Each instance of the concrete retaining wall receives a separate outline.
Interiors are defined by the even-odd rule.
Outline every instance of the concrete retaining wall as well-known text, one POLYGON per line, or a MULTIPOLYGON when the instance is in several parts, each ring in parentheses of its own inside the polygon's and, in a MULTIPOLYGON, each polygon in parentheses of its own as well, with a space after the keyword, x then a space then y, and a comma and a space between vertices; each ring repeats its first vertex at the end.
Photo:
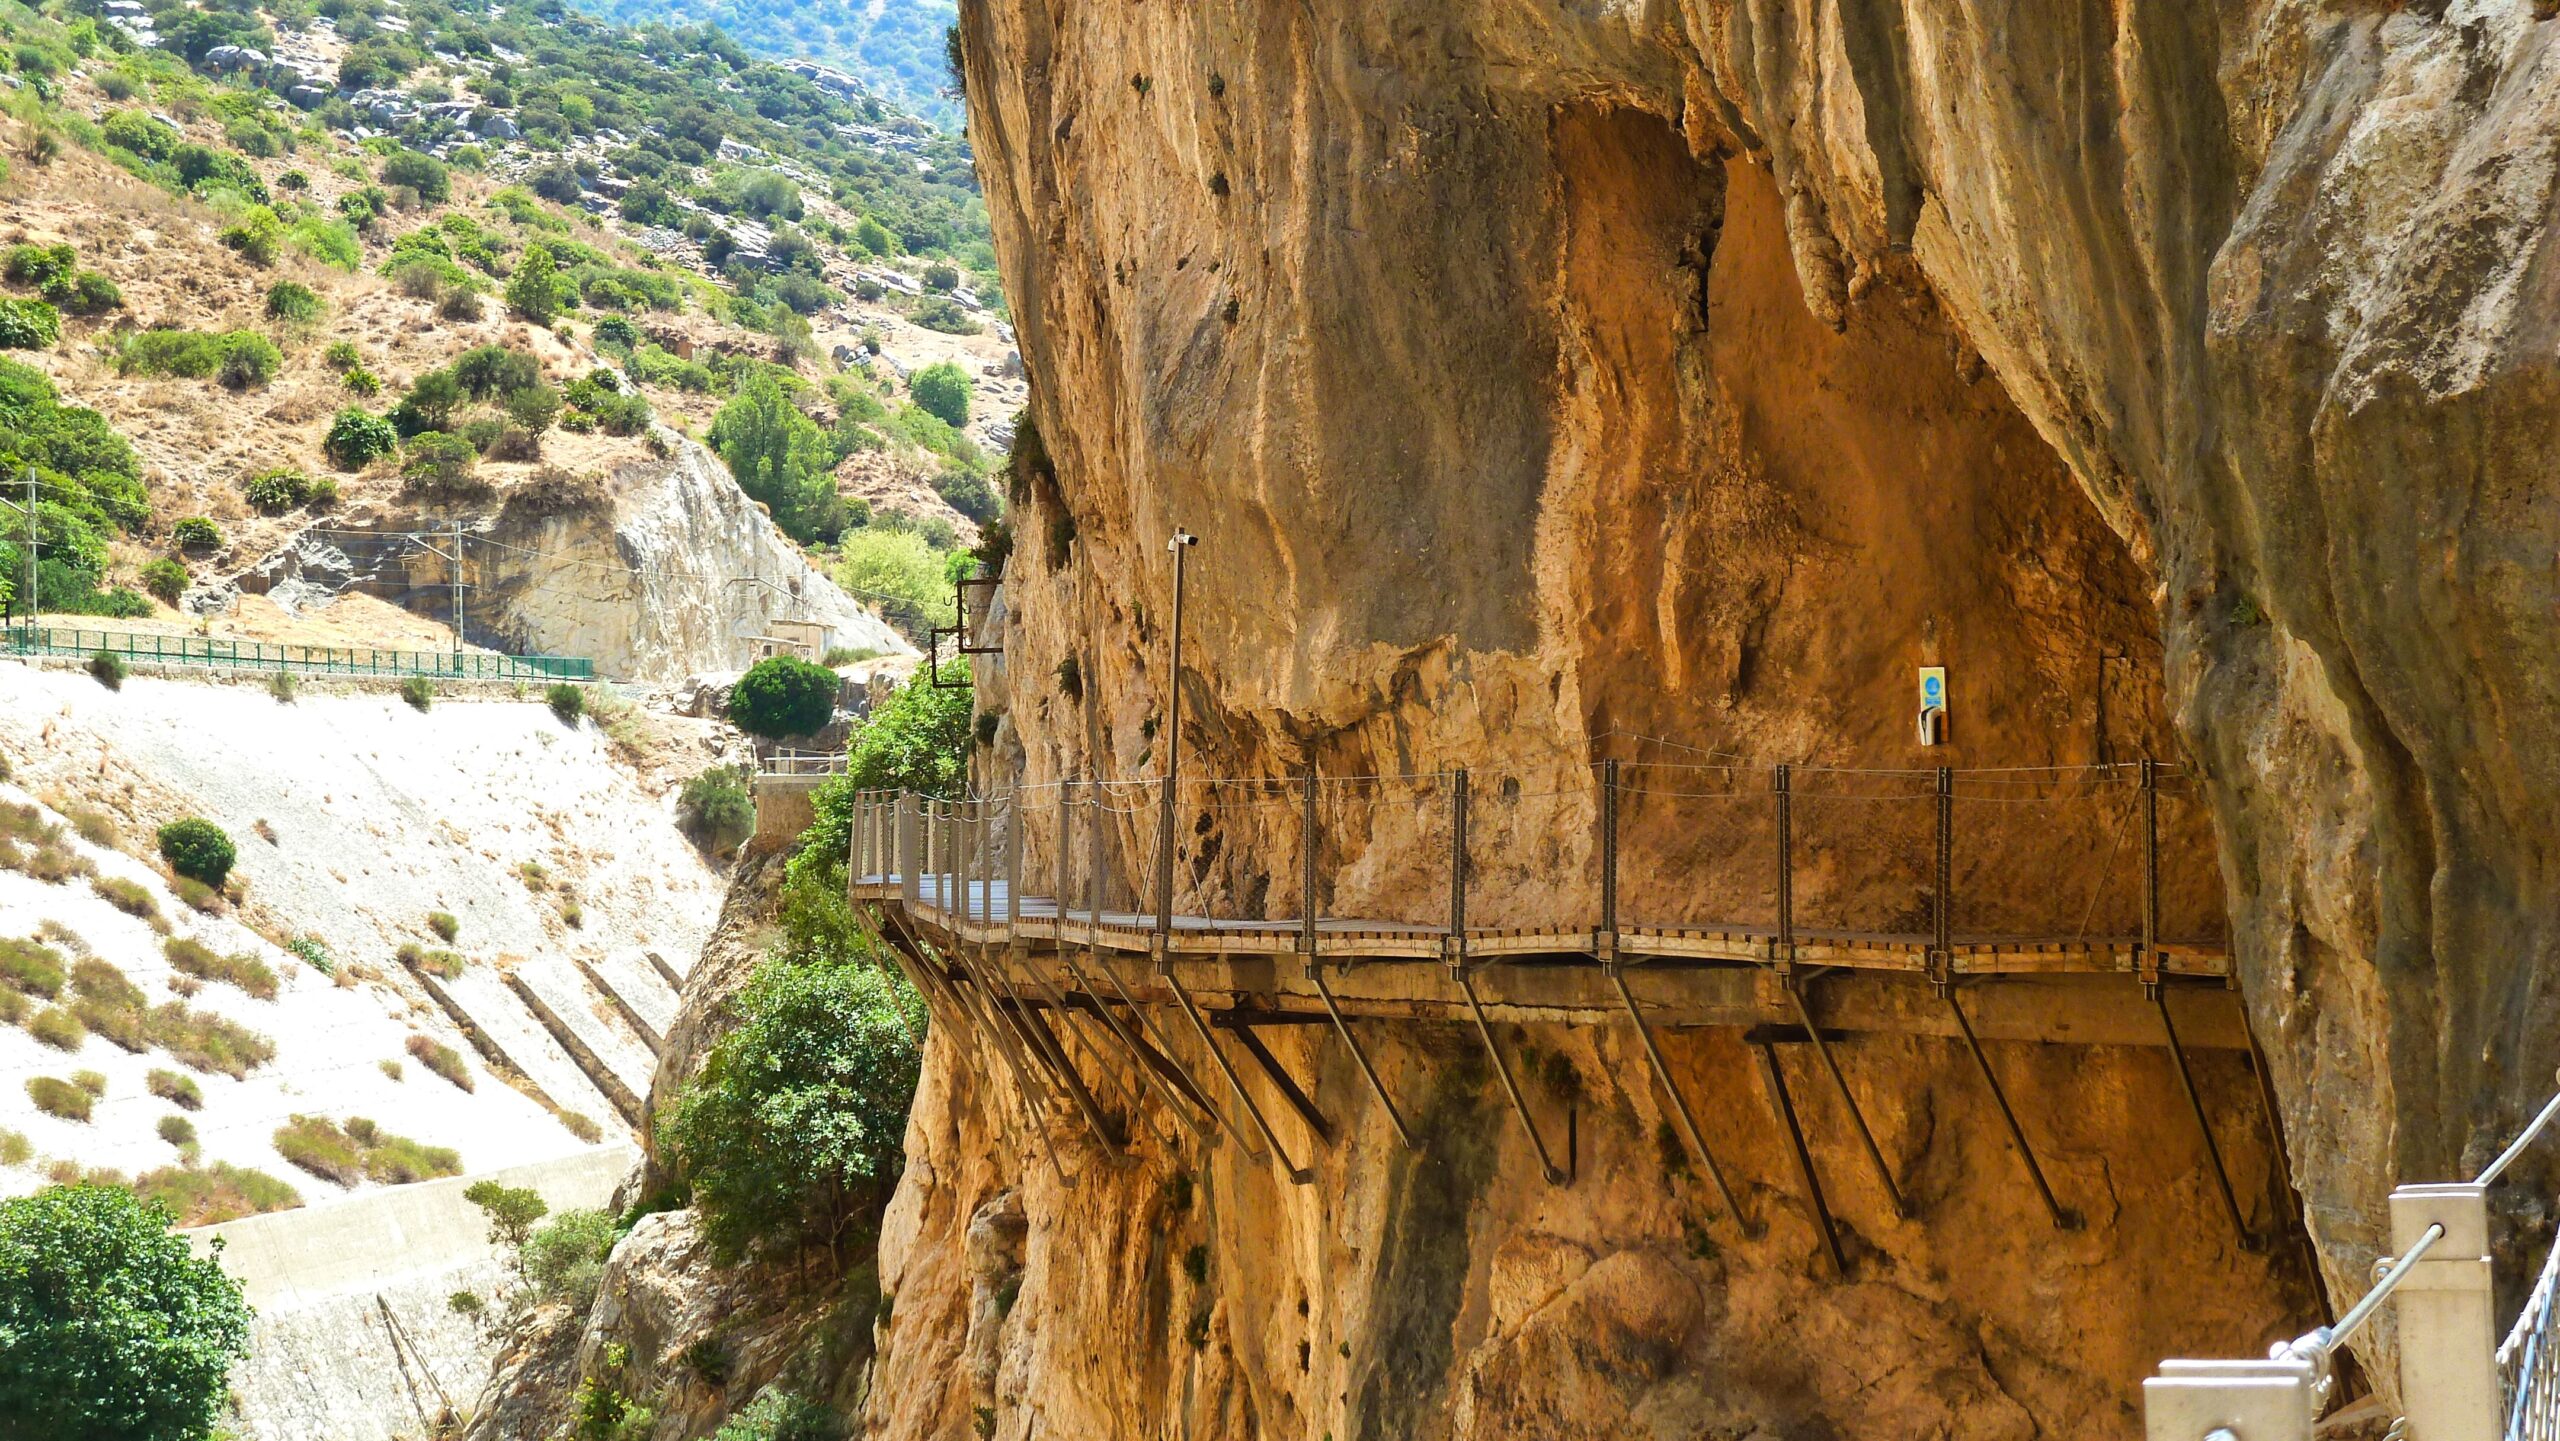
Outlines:
POLYGON ((252 1441, 381 1441, 425 1435, 444 1407, 469 1405, 486 1379, 496 1346, 486 1322, 452 1310, 450 1296, 467 1289, 488 1303, 512 1275, 487 1237, 485 1217, 462 1196, 480 1178, 533 1188, 555 1211, 604 1208, 637 1159, 634 1148, 613 1145, 489 1174, 363 1192, 337 1201, 182 1232, 201 1254, 222 1240, 221 1261, 257 1310, 250 1357, 232 1372, 243 1436, 252 1441))

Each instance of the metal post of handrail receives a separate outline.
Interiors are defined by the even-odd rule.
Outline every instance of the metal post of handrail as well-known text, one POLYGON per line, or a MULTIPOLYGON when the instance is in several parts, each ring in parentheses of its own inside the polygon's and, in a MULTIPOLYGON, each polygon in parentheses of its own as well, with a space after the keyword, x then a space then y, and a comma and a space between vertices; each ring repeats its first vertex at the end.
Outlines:
POLYGON ((1792 767, 1781 762, 1773 770, 1777 901, 1777 935, 1773 958, 1782 970, 1792 965, 1794 954, 1792 871, 1792 767))
POLYGON ((1169 771, 1160 783, 1162 796, 1155 871, 1152 957, 1159 974, 1169 976, 1171 972, 1171 952, 1174 856, 1176 830, 1175 815, 1175 779, 1169 771))
POLYGON ((1932 910, 1933 929, 1932 952, 1927 965, 1932 988, 1942 997, 1950 993, 1952 985, 1952 933, 1953 769, 1942 765, 1936 769, 1935 803, 1935 886, 1932 910))
POLYGON ((2159 878, 2157 808, 2157 763, 2147 755, 2138 762, 2139 790, 2142 825, 2142 887, 2141 948, 2136 965, 2137 975, 2147 997, 2156 1001, 2160 993, 2159 878))
POLYGON ((1461 767, 1453 774, 1451 792, 1451 834, 1449 916, 1444 944, 1444 960, 1454 970, 1463 970, 1468 964, 1466 934, 1466 865, 1470 791, 1469 774, 1461 767))
POLYGON ((1317 882, 1317 770, 1310 764, 1304 775, 1300 843, 1301 861, 1300 948, 1309 975, 1320 978, 1317 882))
POLYGON ((1614 967, 1618 959, 1619 927, 1618 887, 1620 762, 1613 757, 1602 762, 1600 805, 1600 886, 1601 916, 1599 932, 1595 939, 1595 952, 1604 968, 1614 967))

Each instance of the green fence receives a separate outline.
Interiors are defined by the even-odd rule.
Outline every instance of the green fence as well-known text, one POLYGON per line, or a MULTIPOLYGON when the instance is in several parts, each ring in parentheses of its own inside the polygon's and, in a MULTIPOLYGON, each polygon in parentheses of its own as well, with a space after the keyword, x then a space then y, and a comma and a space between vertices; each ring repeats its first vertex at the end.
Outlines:
POLYGON ((0 649, 15 655, 91 655, 105 649, 139 662, 352 675, 421 676, 462 680, 593 680, 594 661, 584 658, 387 650, 271 644, 207 637, 20 626, 0 630, 0 649))

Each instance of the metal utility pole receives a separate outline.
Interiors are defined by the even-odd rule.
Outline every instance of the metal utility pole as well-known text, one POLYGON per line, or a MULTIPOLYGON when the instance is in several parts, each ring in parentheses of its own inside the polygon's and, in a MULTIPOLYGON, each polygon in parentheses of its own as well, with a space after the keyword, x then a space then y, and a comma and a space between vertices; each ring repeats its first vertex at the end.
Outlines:
POLYGON ((1177 527, 1166 545, 1175 560, 1167 684, 1168 702, 1167 748, 1160 815, 1155 904, 1158 943, 1156 960, 1160 970, 1169 966, 1173 867, 1176 838, 1176 802, 1181 724, 1180 679, 1187 551, 1197 545, 1197 537, 1177 527))
POLYGON ((453 553, 451 560, 454 646, 454 651, 457 656, 463 651, 464 611, 462 561, 463 547, 462 522, 457 518, 451 522, 453 553))
POLYGON ((38 580, 37 561, 38 538, 36 504, 36 481, 30 466, 22 469, 27 495, 25 511, 28 529, 28 541, 26 549, 26 583, 24 608, 31 624, 37 615, 38 580))

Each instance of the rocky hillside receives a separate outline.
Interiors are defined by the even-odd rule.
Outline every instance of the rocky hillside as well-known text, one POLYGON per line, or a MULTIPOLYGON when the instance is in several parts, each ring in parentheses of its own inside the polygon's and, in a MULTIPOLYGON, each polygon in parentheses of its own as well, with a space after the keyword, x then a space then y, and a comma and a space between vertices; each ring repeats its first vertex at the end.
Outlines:
MULTIPOLYGON (((868 111, 773 67, 734 62, 813 112, 783 128, 704 80, 705 103, 736 109, 713 152, 682 138, 631 146, 604 120, 562 121, 551 102, 561 77, 641 46, 628 32, 588 25, 568 51, 492 60, 509 36, 393 27, 388 9, 327 18, 281 12, 218 22, 186 11, 22 19, 15 166, 0 193, 0 244, 10 247, 11 350, 51 383, 40 425, 101 423, 116 436, 103 469, 51 442, 35 601, 41 610, 267 639, 439 648, 452 643, 450 532, 462 529, 463 638, 474 645, 589 655, 617 674, 666 677, 743 665, 772 619, 832 624, 842 650, 898 651, 908 643, 867 609, 916 634, 949 594, 939 571, 1002 507, 987 478, 1024 390, 991 285, 962 268, 974 193, 922 180, 891 144, 844 137, 868 111), (765 383, 788 397, 793 435, 760 437, 719 415, 765 383), (402 88, 384 89, 366 67, 415 48, 402 88), (358 595, 412 613, 422 625, 359 604, 321 616, 321 606, 358 595), (461 129, 437 94, 478 92, 461 129)), ((596 112, 637 125, 663 94, 600 85, 596 112)), ((11 536, 6 571, 23 586, 23 540, 11 536)))

